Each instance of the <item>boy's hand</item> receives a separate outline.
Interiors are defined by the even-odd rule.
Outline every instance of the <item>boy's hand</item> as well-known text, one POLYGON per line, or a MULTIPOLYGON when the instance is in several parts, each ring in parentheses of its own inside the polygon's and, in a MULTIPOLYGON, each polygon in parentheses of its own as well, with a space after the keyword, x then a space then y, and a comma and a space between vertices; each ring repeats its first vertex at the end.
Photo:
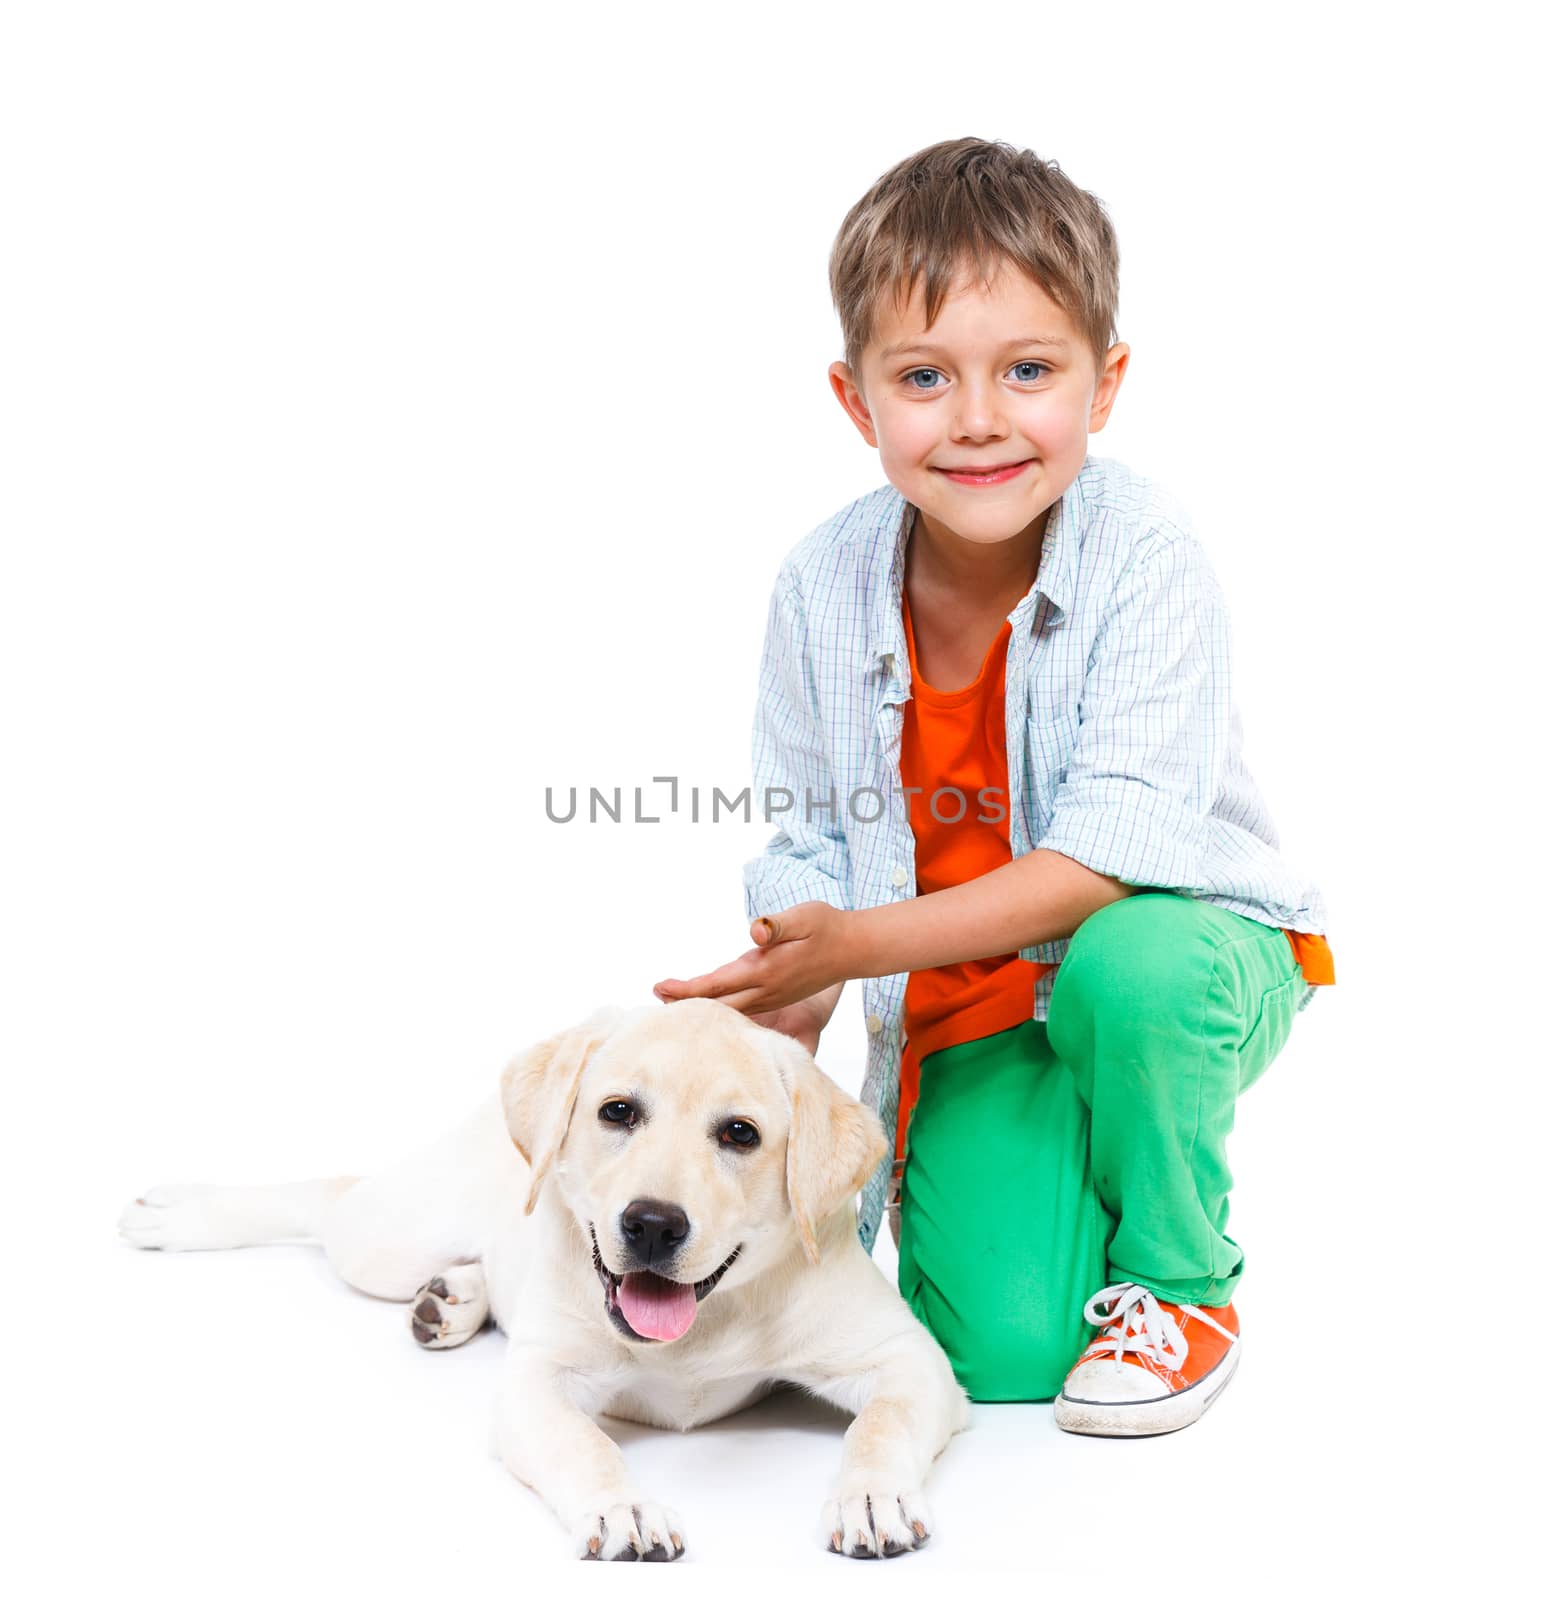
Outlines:
POLYGON ((816 1053, 820 1036, 829 1019, 818 999, 810 998, 773 1011, 751 1014, 751 1020, 772 1031, 780 1032, 797 1040, 812 1056, 816 1053))
POLYGON ((849 914, 820 901, 798 904, 771 917, 758 917, 750 926, 756 948, 708 974, 689 980, 664 980, 654 986, 654 994, 663 1001, 702 997, 717 999, 751 1016, 778 1011, 798 1004, 859 972, 849 914))

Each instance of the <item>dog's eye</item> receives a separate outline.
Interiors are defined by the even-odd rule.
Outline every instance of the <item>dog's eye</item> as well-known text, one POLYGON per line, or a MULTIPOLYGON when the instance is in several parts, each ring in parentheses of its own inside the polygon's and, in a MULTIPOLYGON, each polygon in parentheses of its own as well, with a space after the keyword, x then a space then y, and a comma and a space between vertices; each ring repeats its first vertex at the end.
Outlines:
POLYGON ((742 1147, 751 1147, 759 1143, 759 1133, 753 1125, 742 1120, 733 1120, 726 1124, 722 1131, 723 1141, 742 1147))
POLYGON ((635 1115, 635 1109, 631 1103, 623 1100, 613 1100, 602 1105, 599 1112, 599 1119, 617 1125, 632 1125, 635 1115))

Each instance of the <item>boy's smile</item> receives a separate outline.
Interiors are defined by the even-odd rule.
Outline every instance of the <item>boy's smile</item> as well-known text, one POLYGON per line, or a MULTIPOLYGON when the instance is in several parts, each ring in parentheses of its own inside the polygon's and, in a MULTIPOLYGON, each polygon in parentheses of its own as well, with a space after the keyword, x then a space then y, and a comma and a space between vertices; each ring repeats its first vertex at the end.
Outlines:
POLYGON ((1086 459, 1088 434, 1103 428, 1124 374, 1130 347, 1117 343, 1097 364, 1082 331, 1043 289, 1012 262, 1002 261, 984 287, 967 271, 956 277, 931 328, 924 326, 923 294, 917 282, 903 307, 882 306, 856 382, 846 362, 834 362, 828 375, 838 398, 868 442, 879 450, 885 476, 919 511, 918 532, 939 575, 965 583, 988 584, 1034 574, 1049 510, 1076 478, 1086 459))

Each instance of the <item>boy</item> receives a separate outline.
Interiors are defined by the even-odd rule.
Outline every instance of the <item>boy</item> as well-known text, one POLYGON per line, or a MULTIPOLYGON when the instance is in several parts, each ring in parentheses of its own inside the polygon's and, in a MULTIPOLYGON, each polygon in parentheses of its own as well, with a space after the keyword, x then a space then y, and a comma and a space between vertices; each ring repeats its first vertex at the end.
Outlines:
POLYGON ((864 1186, 858 1231, 870 1252, 889 1190, 901 1292, 944 1347, 973 1400, 1055 1399, 1056 1421, 1072 1431, 1120 1436, 1170 1431, 1198 1418, 1236 1368, 1242 1251, 1225 1233, 1234 1099, 1277 1055, 1314 985, 1334 982, 1319 892, 1278 855, 1276 831, 1240 756, 1241 729, 1231 710, 1229 622, 1213 571, 1180 510, 1158 486, 1086 450, 1110 414, 1130 353, 1114 336, 1119 252, 1103 207, 1055 166, 1003 143, 961 138, 929 146, 884 175, 846 217, 832 251, 831 280, 846 347, 828 374, 839 401, 879 457, 890 486, 859 498, 800 542, 783 563, 772 596, 753 737, 757 788, 783 824, 744 876, 754 949, 705 977, 656 985, 662 1000, 711 995, 814 1047, 847 979, 863 978, 870 1052, 863 1094, 892 1135, 894 1160, 864 1186))

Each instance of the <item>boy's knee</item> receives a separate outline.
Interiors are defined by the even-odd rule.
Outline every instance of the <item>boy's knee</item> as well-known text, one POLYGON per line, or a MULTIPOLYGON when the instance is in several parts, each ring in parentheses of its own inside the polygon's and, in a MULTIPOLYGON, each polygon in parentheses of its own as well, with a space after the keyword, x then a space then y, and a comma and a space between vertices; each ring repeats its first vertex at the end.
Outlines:
POLYGON ((1205 907, 1188 897, 1165 893, 1137 893, 1107 905, 1085 920, 1073 935, 1054 982, 1049 1026, 1054 1038, 1059 1012, 1092 1014, 1098 1005, 1107 1004, 1139 1009, 1175 993, 1188 982, 1209 983, 1215 946, 1204 925, 1205 907))

